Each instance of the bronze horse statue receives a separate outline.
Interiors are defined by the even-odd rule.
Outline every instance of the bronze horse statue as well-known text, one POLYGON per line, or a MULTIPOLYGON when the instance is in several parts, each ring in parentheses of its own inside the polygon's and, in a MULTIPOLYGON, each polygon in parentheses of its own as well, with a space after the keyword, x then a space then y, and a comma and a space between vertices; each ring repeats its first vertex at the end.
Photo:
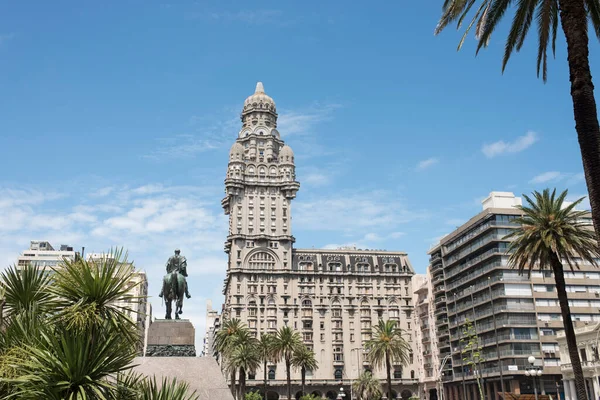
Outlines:
POLYGON ((172 320, 172 303, 175 302, 175 319, 180 319, 180 315, 182 314, 183 300, 184 294, 187 298, 191 297, 188 291, 186 278, 187 276, 187 262, 185 257, 181 256, 179 249, 177 249, 174 256, 170 257, 166 265, 167 273, 163 279, 162 290, 158 297, 163 297, 166 305, 166 312, 165 319, 172 320))

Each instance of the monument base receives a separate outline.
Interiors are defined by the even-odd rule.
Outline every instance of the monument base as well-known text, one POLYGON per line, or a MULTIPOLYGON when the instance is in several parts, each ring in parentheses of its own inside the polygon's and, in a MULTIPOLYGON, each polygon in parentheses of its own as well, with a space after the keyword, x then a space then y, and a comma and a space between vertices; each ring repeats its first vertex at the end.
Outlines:
POLYGON ((161 320, 157 319, 149 326, 147 345, 145 356, 150 357, 196 357, 195 342, 195 329, 191 322, 185 319, 177 320, 161 320))

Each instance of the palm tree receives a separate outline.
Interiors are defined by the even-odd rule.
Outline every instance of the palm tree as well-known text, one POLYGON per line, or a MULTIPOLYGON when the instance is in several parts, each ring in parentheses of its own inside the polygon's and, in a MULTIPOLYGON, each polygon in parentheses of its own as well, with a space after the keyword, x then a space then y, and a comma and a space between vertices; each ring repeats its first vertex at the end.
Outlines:
POLYGON ((381 386, 379 380, 374 377, 370 371, 365 371, 354 381, 352 385, 358 399, 361 400, 370 400, 379 399, 381 396, 381 386))
POLYGON ((573 210, 584 199, 582 198, 565 207, 564 202, 567 195, 566 190, 556 197, 556 190, 545 189, 543 193, 533 192, 534 200, 523 194, 528 206, 518 206, 524 215, 514 221, 521 226, 505 237, 512 240, 508 250, 510 254, 509 265, 517 268, 521 274, 526 270, 529 274, 537 266, 540 270, 549 269, 553 270, 569 353, 574 373, 577 398, 581 400, 587 399, 586 389, 568 302, 563 266, 565 261, 570 269, 578 268, 576 256, 594 266, 598 266, 596 259, 600 257, 600 249, 597 243, 597 235, 584 221, 587 212, 573 210))
POLYGON ((388 395, 388 399, 392 399, 391 369, 394 364, 406 365, 409 361, 410 346, 402 335, 402 330, 397 327, 397 322, 393 320, 384 321, 380 319, 378 325, 374 327, 373 332, 372 339, 366 343, 367 357, 368 361, 376 368, 385 366, 387 374, 388 395))
POLYGON ((259 340, 258 347, 260 358, 263 364, 263 375, 264 380, 263 384, 264 388, 263 387, 264 399, 266 400, 267 396, 267 384, 268 370, 267 370, 269 362, 275 362, 274 339, 276 338, 271 334, 262 334, 259 340))
MULTIPOLYGON (((240 332, 244 332, 248 330, 247 326, 238 319, 235 318, 230 320, 226 320, 220 330, 215 334, 215 350, 222 355, 226 360, 233 348, 233 343, 237 340, 236 337, 240 332)), ((236 369, 229 369, 231 385, 231 391, 233 396, 236 396, 236 369)))
POLYGON ((287 326, 283 326, 277 331, 275 335, 274 345, 276 357, 277 360, 285 360, 287 383, 287 398, 291 400, 291 361, 295 351, 302 343, 299 333, 287 326))
POLYGON ((254 372, 260 365, 261 361, 258 344, 258 340, 251 336, 249 330, 240 330, 236 335, 231 347, 228 351, 227 364, 230 371, 239 371, 239 399, 244 399, 246 386, 246 374, 249 372, 254 372))
POLYGON ((300 344, 296 349, 293 354, 291 361, 292 366, 300 368, 301 373, 301 377, 302 397, 305 393, 305 387, 306 369, 313 370, 318 369, 318 364, 315 358, 315 353, 303 344, 300 344))
POLYGON ((436 35, 455 20, 459 29, 469 11, 475 12, 458 47, 460 49, 470 29, 475 26, 478 43, 477 52, 488 45, 491 35, 496 28, 510 5, 517 4, 511 28, 507 40, 502 65, 503 72, 512 53, 521 49, 534 17, 538 26, 538 41, 537 72, 539 77, 541 68, 544 83, 547 77, 547 51, 551 36, 553 56, 555 51, 559 17, 562 29, 566 38, 574 116, 592 212, 593 221, 596 232, 600 232, 600 132, 591 73, 589 63, 589 41, 587 31, 588 19, 594 29, 596 36, 600 38, 600 6, 597 0, 535 0, 525 1, 497 0, 444 0, 442 15, 435 31, 436 35))

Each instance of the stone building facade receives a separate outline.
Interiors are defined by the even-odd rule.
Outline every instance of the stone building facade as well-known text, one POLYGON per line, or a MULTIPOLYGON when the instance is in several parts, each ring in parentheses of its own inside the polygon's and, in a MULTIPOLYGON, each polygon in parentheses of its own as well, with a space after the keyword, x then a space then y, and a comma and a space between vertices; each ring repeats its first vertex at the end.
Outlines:
POLYGON ((440 387, 439 357, 437 345, 437 339, 435 323, 432 278, 428 270, 426 275, 415 275, 413 278, 413 287, 415 288, 413 300, 415 305, 414 320, 414 331, 416 347, 417 374, 419 381, 419 391, 418 396, 420 399, 433 400, 438 400, 440 387))
MULTIPOLYGON (((236 141, 231 148, 225 185, 226 195, 222 202, 225 214, 229 216, 229 233, 224 247, 228 257, 228 267, 223 291, 225 298, 221 320, 240 318, 258 338, 261 333, 274 332, 285 324, 300 332, 305 344, 315 352, 320 368, 307 372, 307 391, 329 398, 336 398, 340 388, 351 394, 350 382, 368 366, 362 349, 379 319, 396 319, 404 330, 411 333, 413 307, 411 278, 415 273, 405 252, 372 251, 349 248, 333 250, 295 249, 292 231, 292 202, 301 185, 296 181, 294 153, 283 141, 277 129, 277 115, 274 101, 265 93, 262 83, 258 83, 254 94, 246 99, 241 115, 242 125, 236 141)), ((411 353, 411 364, 405 367, 395 366, 392 386, 398 397, 407 398, 417 391, 416 367, 411 353)), ((286 398, 284 364, 268 365, 269 399, 286 398)), ((261 370, 249 375, 248 386, 261 389, 262 374, 261 370)), ((300 390, 300 372, 292 371, 294 394, 300 390)), ((377 370, 375 374, 380 378, 385 378, 385 372, 377 370)))
MULTIPOLYGON (((590 323, 575 329, 575 333, 587 391, 588 399, 600 399, 600 356, 599 354, 600 322, 590 323)), ((568 349, 566 337, 564 331, 558 333, 557 339, 560 351, 561 369, 563 381, 565 400, 577 400, 574 376, 568 349)))

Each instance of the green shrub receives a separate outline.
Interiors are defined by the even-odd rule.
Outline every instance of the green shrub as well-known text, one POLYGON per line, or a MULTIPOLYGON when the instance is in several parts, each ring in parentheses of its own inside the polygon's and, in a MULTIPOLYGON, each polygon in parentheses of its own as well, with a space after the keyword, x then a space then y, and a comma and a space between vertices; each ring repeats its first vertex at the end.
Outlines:
POLYGON ((260 393, 255 391, 252 391, 245 394, 245 400, 262 400, 262 397, 260 393))
POLYGON ((321 397, 311 394, 306 394, 299 399, 301 400, 319 400, 320 398, 321 397))

